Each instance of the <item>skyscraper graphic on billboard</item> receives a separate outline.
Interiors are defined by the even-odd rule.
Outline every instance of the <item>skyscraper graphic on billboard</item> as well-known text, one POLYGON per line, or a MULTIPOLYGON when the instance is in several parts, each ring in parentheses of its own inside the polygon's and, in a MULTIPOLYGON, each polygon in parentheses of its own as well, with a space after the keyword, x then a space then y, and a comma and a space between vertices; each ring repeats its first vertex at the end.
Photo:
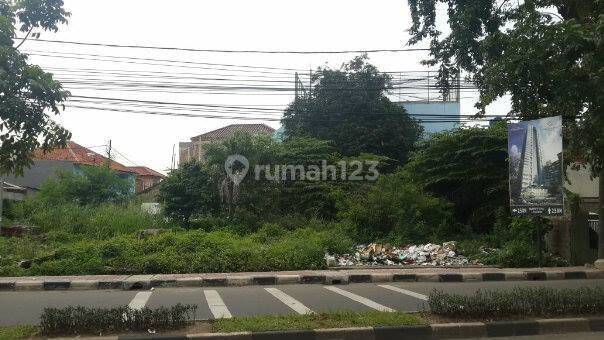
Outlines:
POLYGON ((509 176, 510 180, 510 199, 512 215, 563 215, 563 186, 562 135, 562 117, 552 117, 537 120, 521 122, 508 125, 509 176))

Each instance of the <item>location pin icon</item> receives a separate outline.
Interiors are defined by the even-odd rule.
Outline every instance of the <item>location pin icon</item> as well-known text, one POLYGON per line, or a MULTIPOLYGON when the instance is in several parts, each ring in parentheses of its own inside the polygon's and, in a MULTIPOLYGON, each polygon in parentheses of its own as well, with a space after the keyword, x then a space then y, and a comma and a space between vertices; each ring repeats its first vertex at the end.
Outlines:
POLYGON ((247 174, 249 170, 249 162, 247 158, 241 155, 235 154, 236 155, 231 155, 226 159, 225 164, 225 170, 229 178, 237 185, 241 183, 247 174))

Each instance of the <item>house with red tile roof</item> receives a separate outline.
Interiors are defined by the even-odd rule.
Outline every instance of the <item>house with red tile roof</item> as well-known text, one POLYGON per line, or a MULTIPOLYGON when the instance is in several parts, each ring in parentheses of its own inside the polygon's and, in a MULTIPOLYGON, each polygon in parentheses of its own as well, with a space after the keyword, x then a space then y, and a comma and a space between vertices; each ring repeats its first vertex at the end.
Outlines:
POLYGON ((154 170, 144 166, 133 166, 127 168, 136 173, 136 193, 141 193, 156 185, 163 180, 166 176, 154 170))
POLYGON ((232 124, 216 130, 210 131, 194 137, 190 138, 190 142, 183 142, 179 143, 179 162, 182 164, 194 160, 201 161, 205 153, 204 149, 204 145, 212 142, 223 141, 233 136, 238 132, 245 132, 253 135, 262 134, 273 136, 276 130, 265 124, 232 124))
POLYGON ((132 170, 118 162, 111 160, 104 156, 90 149, 80 145, 72 141, 68 141, 65 148, 57 148, 46 151, 39 149, 34 152, 34 160, 46 160, 67 161, 78 165, 99 166, 107 166, 108 164, 111 169, 119 172, 128 173, 136 173, 132 170))
POLYGON ((119 176, 130 181, 132 186, 132 192, 135 192, 136 171, 132 170, 120 163, 110 159, 92 150, 72 141, 68 141, 65 147, 61 148, 56 148, 46 151, 39 149, 34 151, 33 164, 30 168, 24 170, 23 176, 7 176, 7 181, 28 189, 28 193, 35 193, 45 181, 51 178, 55 178, 58 172, 79 172, 82 166, 109 166, 112 170, 116 171, 119 176))

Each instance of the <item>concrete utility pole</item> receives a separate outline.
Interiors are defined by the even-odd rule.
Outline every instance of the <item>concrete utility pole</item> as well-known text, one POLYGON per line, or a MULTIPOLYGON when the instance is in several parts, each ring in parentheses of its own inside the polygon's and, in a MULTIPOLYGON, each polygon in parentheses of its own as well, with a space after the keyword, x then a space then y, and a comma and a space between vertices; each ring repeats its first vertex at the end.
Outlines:
POLYGON ((107 168, 110 168, 111 157, 112 145, 112 140, 110 139, 108 144, 107 155, 108 160, 107 163, 107 168))
POLYGON ((174 170, 176 161, 175 154, 175 144, 173 144, 172 154, 171 165, 171 170, 174 170))
POLYGON ((0 178, 0 226, 2 226, 3 222, 3 208, 4 190, 4 179, 2 178, 0 178))
POLYGON ((604 168, 602 168, 599 173, 599 208, 598 212, 599 216, 598 227, 598 260, 594 263, 595 267, 604 270, 604 168))

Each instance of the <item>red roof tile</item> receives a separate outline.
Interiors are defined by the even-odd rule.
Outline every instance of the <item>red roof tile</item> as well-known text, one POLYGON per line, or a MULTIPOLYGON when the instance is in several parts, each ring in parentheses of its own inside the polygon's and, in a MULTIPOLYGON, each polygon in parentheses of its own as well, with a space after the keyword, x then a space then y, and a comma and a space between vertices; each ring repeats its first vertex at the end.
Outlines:
POLYGON ((165 178, 166 176, 154 170, 144 166, 133 166, 131 167, 126 167, 129 169, 139 175, 144 176, 151 176, 156 177, 165 178))
MULTIPOLYGON (((78 164, 94 166, 98 166, 107 165, 108 158, 92 150, 82 146, 72 141, 68 141, 65 148, 56 148, 45 152, 41 149, 34 150, 34 159, 43 160, 48 160, 69 161, 78 164)), ((110 168, 117 171, 134 173, 134 171, 130 170, 125 166, 111 159, 110 164, 110 168)))
POLYGON ((258 133, 270 134, 274 133, 274 129, 264 124, 233 124, 222 128, 205 133, 195 137, 191 138, 191 140, 196 141, 208 141, 223 140, 233 136, 237 132, 241 131, 246 132, 252 134, 260 134, 258 133))

